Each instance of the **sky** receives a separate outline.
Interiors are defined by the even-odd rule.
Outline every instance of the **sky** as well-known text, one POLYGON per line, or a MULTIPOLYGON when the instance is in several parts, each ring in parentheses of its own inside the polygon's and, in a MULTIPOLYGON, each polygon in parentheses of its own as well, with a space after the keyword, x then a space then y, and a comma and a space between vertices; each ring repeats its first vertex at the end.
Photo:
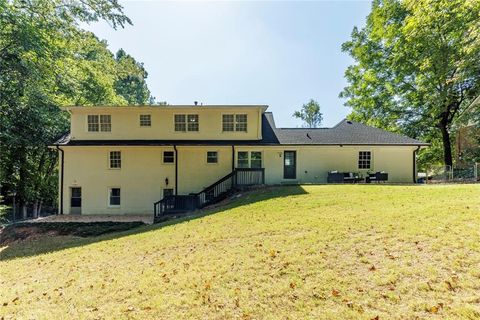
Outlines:
POLYGON ((278 127, 301 127, 301 120, 292 117, 293 112, 312 99, 319 102, 324 119, 322 126, 331 127, 343 119, 350 112, 338 95, 347 84, 343 76, 346 69, 353 61, 346 53, 341 52, 341 44, 349 39, 354 26, 363 27, 371 5, 369 1, 333 1, 287 2, 281 1, 249 2, 199 2, 121 1, 125 13, 133 22, 133 26, 115 30, 102 21, 88 26, 99 38, 107 40, 110 48, 114 53, 121 47, 138 61, 143 62, 148 74, 147 85, 158 101, 165 101, 171 104, 193 104, 194 100, 206 104, 266 104, 273 113, 278 127))

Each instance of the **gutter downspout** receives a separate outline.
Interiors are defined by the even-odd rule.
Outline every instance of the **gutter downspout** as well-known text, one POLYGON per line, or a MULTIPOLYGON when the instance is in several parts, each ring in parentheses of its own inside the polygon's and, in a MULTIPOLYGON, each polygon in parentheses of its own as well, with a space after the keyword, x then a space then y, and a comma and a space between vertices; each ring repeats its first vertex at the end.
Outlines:
POLYGON ((63 209, 64 188, 64 150, 58 147, 60 146, 56 145, 56 149, 61 152, 61 166, 60 185, 60 203, 59 212, 56 213, 62 215, 64 214, 63 209))
POLYGON ((176 145, 173 145, 175 153, 175 195, 178 195, 178 151, 176 145))
POLYGON ((421 147, 422 146, 418 146, 413 152, 413 183, 417 183, 417 171, 416 160, 416 156, 421 147))
POLYGON ((232 157, 231 168, 232 172, 234 171, 235 167, 235 152, 234 145, 231 146, 232 152, 232 157))

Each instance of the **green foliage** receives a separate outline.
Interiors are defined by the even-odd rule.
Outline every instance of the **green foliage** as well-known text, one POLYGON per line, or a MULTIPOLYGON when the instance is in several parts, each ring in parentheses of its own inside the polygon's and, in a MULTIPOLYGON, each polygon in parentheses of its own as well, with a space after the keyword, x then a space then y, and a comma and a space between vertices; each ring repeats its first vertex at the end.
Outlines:
POLYGON ((19 205, 31 204, 54 203, 58 186, 56 169, 57 159, 57 152, 47 148, 57 137, 68 130, 68 116, 58 108, 63 105, 124 105, 130 103, 130 96, 136 96, 135 90, 139 90, 138 97, 150 96, 145 82, 146 74, 143 66, 127 55, 128 59, 117 61, 114 56, 108 49, 105 41, 101 41, 91 33, 80 29, 77 23, 105 20, 115 28, 130 24, 129 18, 123 15, 122 8, 116 0, 86 0, 12 1, 0 0, 0 175, 3 188, 2 192, 17 191, 19 205), (118 81, 135 77, 137 86, 130 89, 128 95, 117 87, 118 81))
POLYGON ((353 57, 357 62, 346 70, 345 76, 349 84, 339 96, 347 99, 346 106, 353 108, 351 118, 373 125, 404 133, 434 143, 441 141, 442 149, 435 148, 435 153, 428 158, 440 160, 443 156, 443 163, 452 164, 451 126, 456 118, 480 92, 480 18, 480 2, 475 0, 374 0, 365 28, 361 30, 354 28, 351 40, 343 44, 342 49, 353 57), (437 151, 443 149, 443 155, 437 151))
POLYGON ((306 127, 312 128, 316 128, 320 126, 323 119, 323 115, 320 111, 320 106, 317 101, 311 99, 308 103, 303 105, 301 111, 294 111, 293 117, 301 119, 305 124, 306 127))
POLYGON ((144 69, 143 64, 136 61, 133 57, 129 55, 121 48, 116 54, 115 60, 116 58, 118 72, 116 81, 115 82, 115 90, 120 95, 131 105, 138 105, 151 104, 154 100, 150 93, 145 81, 148 75, 147 71, 144 69))

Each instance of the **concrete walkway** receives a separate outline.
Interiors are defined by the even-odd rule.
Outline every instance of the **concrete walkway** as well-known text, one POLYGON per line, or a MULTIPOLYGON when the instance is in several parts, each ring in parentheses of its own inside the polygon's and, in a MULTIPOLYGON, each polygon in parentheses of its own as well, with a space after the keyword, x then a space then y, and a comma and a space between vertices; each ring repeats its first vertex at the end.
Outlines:
POLYGON ((54 215, 31 220, 28 222, 108 222, 126 222, 141 221, 147 224, 153 224, 153 214, 150 215, 54 215))

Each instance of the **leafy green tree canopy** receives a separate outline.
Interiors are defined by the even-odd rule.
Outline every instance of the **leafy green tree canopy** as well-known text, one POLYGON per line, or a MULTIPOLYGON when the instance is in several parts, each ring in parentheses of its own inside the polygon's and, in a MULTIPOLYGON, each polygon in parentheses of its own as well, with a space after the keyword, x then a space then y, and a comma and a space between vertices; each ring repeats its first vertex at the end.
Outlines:
POLYGON ((301 119, 306 127, 313 128, 318 128, 321 124, 323 119, 323 115, 320 111, 320 106, 318 102, 312 99, 310 101, 302 106, 301 110, 294 112, 293 117, 301 119))
POLYGON ((69 128, 67 115, 59 110, 60 105, 96 105, 100 104, 121 105, 146 101, 150 95, 145 80, 147 74, 142 65, 126 54, 119 60, 108 50, 106 42, 100 40, 94 35, 79 28, 79 23, 105 20, 115 28, 132 23, 124 14, 117 0, 0 0, 0 175, 3 195, 15 189, 19 204, 25 209, 27 205, 33 206, 35 214, 44 203, 54 204, 58 187, 56 178, 57 152, 46 147, 69 128), (135 85, 126 90, 117 84, 125 79, 133 79, 135 85))
POLYGON ((456 118, 480 92, 480 0, 374 0, 366 25, 362 30, 354 28, 350 41, 344 43, 342 49, 354 58, 355 63, 346 70, 345 75, 348 85, 339 96, 347 99, 346 106, 353 108, 351 118, 373 125, 402 132, 411 136, 424 139, 436 145, 438 140, 443 154, 429 160, 442 158, 445 165, 452 165, 452 139, 451 134, 452 124, 456 118))

